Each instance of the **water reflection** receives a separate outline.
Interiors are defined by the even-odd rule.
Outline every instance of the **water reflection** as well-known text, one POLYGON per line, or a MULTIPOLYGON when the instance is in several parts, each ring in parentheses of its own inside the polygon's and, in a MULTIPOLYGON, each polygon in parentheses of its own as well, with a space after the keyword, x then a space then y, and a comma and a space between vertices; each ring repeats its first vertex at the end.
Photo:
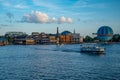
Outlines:
POLYGON ((81 54, 86 55, 93 56, 97 56, 104 57, 106 53, 97 53, 87 52, 83 53, 85 52, 81 52, 81 54))

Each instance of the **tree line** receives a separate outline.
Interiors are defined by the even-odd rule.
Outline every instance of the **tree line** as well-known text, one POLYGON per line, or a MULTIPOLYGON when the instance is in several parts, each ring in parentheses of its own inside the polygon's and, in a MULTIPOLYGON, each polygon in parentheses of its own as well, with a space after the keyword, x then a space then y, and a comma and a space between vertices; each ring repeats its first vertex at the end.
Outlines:
MULTIPOLYGON (((93 42, 98 41, 98 38, 97 37, 91 38, 93 37, 86 35, 88 36, 85 36, 84 40, 83 38, 84 42, 93 42)), ((113 35, 112 39, 107 42, 120 42, 120 34, 116 34, 114 35, 113 35)))

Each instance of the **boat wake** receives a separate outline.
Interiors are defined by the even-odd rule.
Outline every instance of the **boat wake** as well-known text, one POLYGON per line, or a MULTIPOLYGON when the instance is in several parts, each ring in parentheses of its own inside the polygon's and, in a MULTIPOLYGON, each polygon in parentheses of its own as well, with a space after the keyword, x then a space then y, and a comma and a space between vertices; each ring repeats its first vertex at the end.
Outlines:
POLYGON ((47 47, 49 46, 39 46, 38 48, 38 46, 33 49, 37 50, 48 51, 55 51, 68 52, 73 52, 80 53, 80 46, 78 45, 66 45, 58 46, 55 45, 51 46, 47 47))
POLYGON ((78 44, 77 46, 73 45, 64 45, 62 46, 58 46, 52 51, 56 51, 67 52, 73 52, 80 53, 80 46, 78 44))

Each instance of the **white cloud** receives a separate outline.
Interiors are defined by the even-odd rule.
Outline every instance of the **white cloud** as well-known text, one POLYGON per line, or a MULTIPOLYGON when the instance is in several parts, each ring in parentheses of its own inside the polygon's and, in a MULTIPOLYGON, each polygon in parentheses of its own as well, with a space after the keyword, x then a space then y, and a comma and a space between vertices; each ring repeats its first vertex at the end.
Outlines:
POLYGON ((67 21, 68 23, 72 23, 72 21, 73 23, 72 18, 68 18, 67 21))
POLYGON ((58 21, 59 24, 64 23, 72 23, 72 18, 66 18, 63 16, 59 18, 58 21))
POLYGON ((25 22, 34 23, 44 23, 48 22, 49 18, 49 16, 45 13, 44 13, 37 11, 32 11, 32 13, 24 15, 23 18, 25 22))
POLYGON ((58 20, 54 17, 52 18, 50 18, 47 23, 54 23, 58 20))
POLYGON ((64 23, 72 23, 72 19, 70 18, 66 18, 63 16, 58 19, 54 18, 56 17, 51 18, 45 13, 44 13, 37 11, 33 11, 29 14, 25 14, 23 17, 23 18, 22 22, 35 23, 54 23, 58 22, 59 24, 64 23))
POLYGON ((58 23, 65 23, 66 22, 66 18, 63 16, 59 18, 58 23))

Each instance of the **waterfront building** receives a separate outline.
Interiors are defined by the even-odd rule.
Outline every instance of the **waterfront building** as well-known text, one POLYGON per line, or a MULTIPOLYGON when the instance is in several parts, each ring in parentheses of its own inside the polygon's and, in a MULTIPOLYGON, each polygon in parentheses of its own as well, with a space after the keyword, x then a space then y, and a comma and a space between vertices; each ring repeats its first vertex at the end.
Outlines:
POLYGON ((49 44, 49 35, 43 32, 40 34, 40 37, 39 44, 49 44))
POLYGON ((74 28, 74 31, 71 35, 71 43, 74 44, 82 43, 83 41, 83 39, 80 35, 80 33, 76 33, 74 28))
POLYGON ((14 36, 12 43, 14 44, 23 45, 25 43, 26 37, 27 36, 16 36, 15 38, 14 36))
POLYGON ((69 35, 60 35, 59 39, 60 37, 60 43, 63 44, 70 44, 71 42, 71 36, 69 35))
POLYGON ((36 44, 39 44, 40 38, 41 40, 39 32, 32 32, 31 36, 35 41, 36 44))
POLYGON ((56 35, 54 34, 49 34, 49 40, 50 44, 55 44, 57 40, 56 39, 56 35))
POLYGON ((84 37, 80 36, 80 43, 83 43, 83 38, 84 37))
POLYGON ((75 33, 75 29, 73 33, 72 33, 69 31, 63 31, 59 37, 60 39, 60 43, 63 44, 61 43, 70 44, 76 44, 84 42, 83 41, 83 37, 80 36, 80 33, 75 33))
POLYGON ((63 44, 70 44, 71 42, 71 34, 73 34, 69 31, 63 31, 59 37, 60 43, 63 44))
POLYGON ((32 32, 32 34, 31 35, 35 37, 38 37, 39 36, 39 32, 32 32))
POLYGON ((28 45, 34 45, 35 44, 35 40, 31 38, 27 38, 23 44, 28 45))
POLYGON ((13 44, 22 45, 34 45, 35 44, 35 40, 32 38, 20 36, 16 37, 13 39, 13 44))
POLYGON ((0 38, 0 46, 3 46, 8 44, 8 43, 7 39, 3 38, 0 38))
POLYGON ((71 43, 73 44, 80 43, 81 42, 80 38, 80 34, 79 33, 77 34, 72 34, 71 37, 71 43))
POLYGON ((79 33, 75 33, 75 29, 73 33, 70 33, 72 32, 65 30, 67 31, 63 31, 60 35, 59 30, 57 26, 57 30, 56 34, 47 34, 43 32, 39 34, 39 32, 32 32, 31 35, 27 36, 29 35, 26 35, 26 33, 20 32, 8 32, 4 35, 9 39, 10 38, 11 43, 16 44, 21 44, 19 45, 27 44, 25 45, 34 44, 76 44, 82 42, 83 42, 83 38, 81 37, 79 33))
POLYGON ((35 44, 35 40, 30 36, 22 35, 21 36, 17 36, 13 38, 13 43, 12 41, 13 44, 22 45, 34 45, 35 44))

